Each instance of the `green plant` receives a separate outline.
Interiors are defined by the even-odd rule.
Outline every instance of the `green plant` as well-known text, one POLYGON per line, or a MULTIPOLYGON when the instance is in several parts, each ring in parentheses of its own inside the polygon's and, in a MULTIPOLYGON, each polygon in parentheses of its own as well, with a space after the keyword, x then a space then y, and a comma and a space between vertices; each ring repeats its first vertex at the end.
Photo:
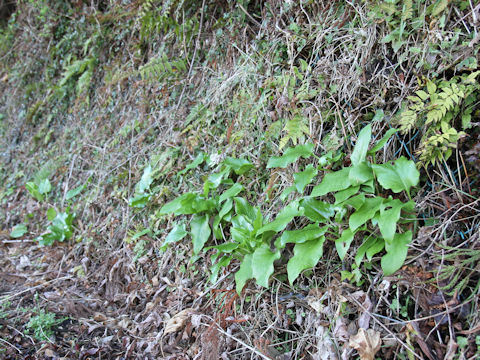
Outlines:
MULTIPOLYGON (((210 175, 204 184, 202 194, 190 192, 182 195, 162 207, 160 214, 193 215, 189 228, 183 223, 177 223, 165 239, 165 245, 181 240, 189 234, 193 244, 193 253, 195 257, 202 251, 214 250, 211 281, 216 281, 220 269, 229 265, 233 258, 240 259, 241 265, 235 276, 237 291, 241 291, 247 280, 254 278, 259 285, 268 287, 268 281, 274 270, 274 261, 280 259, 282 250, 290 243, 294 245, 294 254, 287 264, 288 281, 292 284, 303 270, 314 267, 322 256, 324 242, 328 239, 334 241, 340 258, 344 259, 355 237, 363 237, 364 241, 357 251, 355 262, 358 267, 365 257, 371 262, 373 256, 385 248, 386 254, 382 256, 381 265, 385 274, 391 274, 400 268, 406 257, 408 244, 413 236, 411 231, 397 232, 397 225, 402 223, 400 216, 402 212, 413 212, 414 201, 404 202, 390 195, 386 198, 380 196, 380 188, 396 194, 403 192, 411 199, 410 188, 418 184, 419 174, 413 162, 402 157, 391 164, 377 164, 367 159, 368 154, 373 157, 383 147, 395 130, 390 130, 369 152, 368 148, 371 137, 371 125, 361 131, 351 157, 352 166, 326 173, 321 183, 314 187, 311 194, 291 201, 279 212, 273 221, 266 221, 259 208, 251 205, 245 198, 238 196, 245 188, 230 178, 232 171, 241 176, 252 166, 247 160, 228 158, 220 164, 219 171, 210 175), (302 217, 309 222, 303 229, 285 230, 295 217, 302 217), (336 201, 332 203, 317 199, 332 193, 336 201), (205 247, 212 233, 217 245, 205 247)), ((271 157, 266 168, 280 167, 284 168, 301 157, 308 158, 313 155, 313 143, 288 148, 281 157, 271 157)), ((295 174, 294 187, 289 190, 302 194, 324 164, 317 169, 310 163, 303 171, 295 174)))
POLYGON ((51 341, 53 334, 53 328, 65 320, 65 318, 56 319, 56 314, 46 311, 42 309, 35 309, 36 315, 32 317, 29 321, 25 326, 28 332, 33 333, 34 338, 39 341, 51 341))
POLYGON ((68 207, 65 212, 57 212, 54 208, 50 208, 47 212, 47 217, 51 224, 47 228, 47 232, 37 238, 37 239, 41 245, 52 245, 54 241, 62 242, 71 238, 73 234, 73 221, 75 217, 75 214, 71 213, 68 207))
POLYGON ((465 130, 471 127, 472 113, 480 92, 480 86, 476 80, 480 70, 459 76, 455 76, 447 81, 436 81, 426 80, 422 89, 416 91, 416 96, 408 96, 409 103, 408 108, 401 113, 399 121, 400 129, 404 134, 418 127, 422 128, 424 133, 418 151, 420 164, 426 166, 431 162, 434 166, 436 162, 446 160, 450 157, 460 138, 466 134, 462 131, 457 131, 454 126, 457 119, 461 124, 461 129, 465 130))
POLYGON ((11 232, 10 235, 11 238, 19 238, 21 237, 28 232, 27 226, 24 224, 19 224, 15 226, 14 227, 11 232))
MULTIPOLYGON (((386 22, 389 32, 382 39, 382 43, 390 43, 395 53, 398 53, 401 48, 409 43, 408 40, 409 35, 422 28, 425 23, 425 17, 429 16, 433 18, 437 17, 442 14, 449 4, 449 0, 441 0, 433 1, 431 5, 426 7, 424 1, 418 0, 415 1, 411 0, 379 0, 377 1, 369 2, 370 14, 371 18, 378 22, 386 22)), ((413 48, 409 48, 410 52, 414 52, 413 48)))
POLYGON ((35 180, 31 182, 27 182, 25 185, 26 190, 38 201, 43 201, 45 197, 52 189, 52 187, 50 181, 46 178, 40 179, 36 178, 35 180))

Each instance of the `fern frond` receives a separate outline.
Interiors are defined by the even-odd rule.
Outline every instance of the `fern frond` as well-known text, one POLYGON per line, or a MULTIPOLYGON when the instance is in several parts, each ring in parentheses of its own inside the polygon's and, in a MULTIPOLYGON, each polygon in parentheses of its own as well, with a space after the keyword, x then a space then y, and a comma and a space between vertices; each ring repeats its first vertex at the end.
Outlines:
POLYGON ((178 74, 186 71, 187 67, 186 61, 179 59, 169 61, 168 57, 164 54, 157 58, 152 59, 146 64, 142 66, 137 70, 143 81, 160 80, 167 78, 174 78, 178 77, 178 74))
POLYGON ((306 135, 310 135, 309 129, 303 117, 298 115, 287 121, 283 130, 286 132, 286 135, 280 140, 279 147, 281 149, 292 139, 293 144, 297 146, 298 140, 303 141, 306 135))
POLYGON ((415 111, 409 110, 405 110, 401 115, 399 123, 400 127, 400 131, 403 135, 407 133, 414 128, 417 122, 417 114, 415 111))

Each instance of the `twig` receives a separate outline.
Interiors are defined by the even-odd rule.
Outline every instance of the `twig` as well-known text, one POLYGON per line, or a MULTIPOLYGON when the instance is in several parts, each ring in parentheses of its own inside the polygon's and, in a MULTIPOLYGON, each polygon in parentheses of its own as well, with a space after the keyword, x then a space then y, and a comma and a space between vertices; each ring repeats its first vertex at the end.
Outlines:
POLYGON ((0 337, 0 341, 4 342, 5 343, 9 346, 13 348, 19 352, 21 354, 22 354, 21 350, 17 348, 17 347, 5 340, 0 337))
MULTIPOLYGON (((219 327, 217 325, 216 330, 218 331, 224 335, 232 339, 248 349, 263 359, 267 360, 271 360, 272 359, 268 357, 263 354, 253 347, 245 343, 245 342, 230 334, 229 334, 219 327)), ((200 324, 208 327, 211 325, 204 323, 200 324)), ((210 317, 203 315, 204 316, 208 318, 210 317)))

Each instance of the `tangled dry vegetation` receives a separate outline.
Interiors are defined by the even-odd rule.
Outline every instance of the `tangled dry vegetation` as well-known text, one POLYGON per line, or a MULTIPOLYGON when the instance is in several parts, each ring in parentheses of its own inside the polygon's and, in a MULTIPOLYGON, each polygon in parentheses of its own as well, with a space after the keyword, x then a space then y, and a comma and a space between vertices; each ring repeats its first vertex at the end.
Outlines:
MULTIPOLYGON (((0 357, 11 359, 386 359, 477 359, 480 355, 480 268, 479 216, 480 90, 477 82, 480 42, 480 6, 473 0, 399 1, 168 0, 51 2, 46 0, 18 0, 14 3, 0 0, 0 224, 0 357), (337 240, 328 232, 322 239, 323 255, 290 284, 287 278, 287 262, 294 254, 293 243, 284 247, 266 279, 268 288, 250 280, 239 294, 234 279, 243 258, 241 252, 215 268, 214 249, 198 252, 184 229, 192 212, 172 216, 161 210, 166 203, 189 191, 205 192, 204 182, 213 189, 212 169, 228 160, 231 164, 222 184, 242 183, 242 199, 258 209, 267 223, 276 217, 286 202, 298 200, 299 172, 313 163, 316 172, 302 188, 308 195, 327 173, 356 164, 352 152, 361 132, 370 123, 374 144, 391 129, 401 129, 367 157, 372 164, 386 164, 401 157, 416 162, 421 181, 408 194, 371 184, 367 197, 416 202, 414 214, 394 222, 394 232, 413 234, 403 267, 386 277, 379 259, 388 243, 374 228, 379 220, 374 218, 350 239, 341 259, 337 240), (266 167, 269 161, 299 144, 313 144, 313 158, 298 157, 284 167, 266 167), (381 248, 369 253, 362 244, 367 232, 380 238, 381 248), (239 168, 235 159, 248 159, 239 168)), ((279 233, 304 229, 308 224, 303 216, 292 216, 279 233)), ((342 214, 332 228, 343 235, 350 229, 342 214)), ((219 238, 234 236, 234 219, 232 228, 223 228, 219 238)), ((218 245, 213 235, 202 245, 218 245)), ((274 237, 264 251, 276 250, 274 237)), ((334 203, 332 194, 324 197, 326 205, 334 203)), ((208 232, 215 226, 206 220, 208 232)))

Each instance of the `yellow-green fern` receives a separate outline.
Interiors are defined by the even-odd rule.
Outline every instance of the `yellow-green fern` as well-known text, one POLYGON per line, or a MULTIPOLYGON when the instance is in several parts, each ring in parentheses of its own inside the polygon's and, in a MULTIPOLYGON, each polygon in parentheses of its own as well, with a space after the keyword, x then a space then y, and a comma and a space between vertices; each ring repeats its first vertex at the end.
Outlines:
POLYGON ((467 75, 453 77, 448 81, 436 81, 426 80, 421 90, 416 91, 415 96, 408 96, 409 103, 407 108, 400 114, 399 126, 402 133, 406 133, 414 129, 420 128, 424 133, 417 153, 421 164, 426 166, 430 163, 434 164, 439 160, 447 160, 450 156, 458 141, 465 133, 455 128, 454 124, 456 120, 461 119, 461 130, 470 127, 471 114, 477 97, 480 93, 480 87, 475 78, 480 74, 479 70, 467 75))

